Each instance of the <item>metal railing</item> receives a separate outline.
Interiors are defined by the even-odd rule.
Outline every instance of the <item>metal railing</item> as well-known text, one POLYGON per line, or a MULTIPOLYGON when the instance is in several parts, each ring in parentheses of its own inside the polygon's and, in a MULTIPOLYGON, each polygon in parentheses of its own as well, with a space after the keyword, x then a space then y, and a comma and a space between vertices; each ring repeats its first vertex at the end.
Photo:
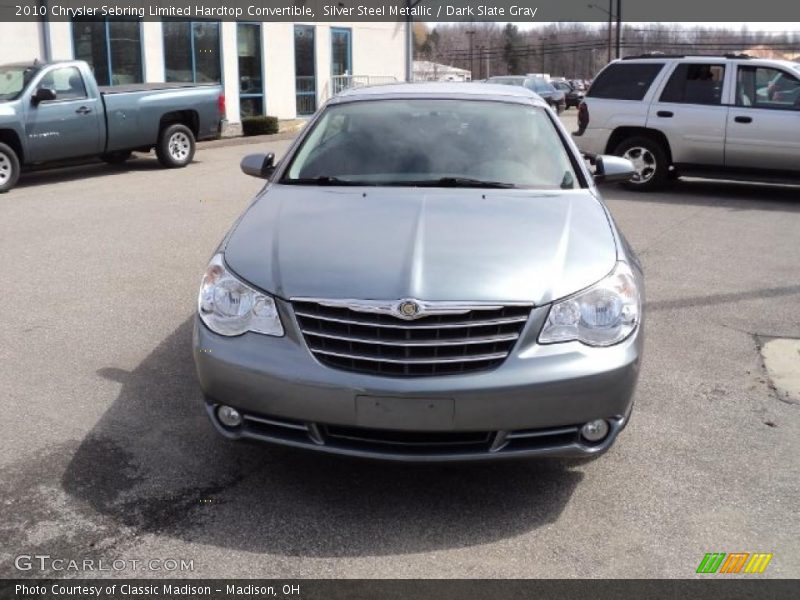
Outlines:
MULTIPOLYGON (((325 82, 319 96, 319 101, 324 101, 338 94, 347 89, 360 87, 398 83, 397 77, 386 75, 343 75, 341 76, 332 76, 329 82, 325 82)), ((316 78, 312 76, 296 76, 296 110, 298 116, 307 116, 313 114, 317 107, 317 99, 316 78)))
POLYGON ((330 91, 330 95, 333 96, 349 88, 396 83, 398 79, 394 76, 370 75, 342 75, 331 77, 330 91))

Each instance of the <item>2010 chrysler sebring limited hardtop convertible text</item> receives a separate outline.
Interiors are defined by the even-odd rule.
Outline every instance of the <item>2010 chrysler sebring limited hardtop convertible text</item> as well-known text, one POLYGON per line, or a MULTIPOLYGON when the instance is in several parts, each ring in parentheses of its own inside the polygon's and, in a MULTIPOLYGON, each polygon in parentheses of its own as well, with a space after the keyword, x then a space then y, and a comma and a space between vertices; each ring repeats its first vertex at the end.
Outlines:
POLYGON ((223 436, 267 441, 339 454, 401 460, 458 460, 540 455, 591 456, 607 450, 629 419, 642 346, 642 274, 638 263, 601 200, 593 181, 626 179, 633 173, 629 160, 596 156, 594 176, 552 111, 537 95, 522 87, 459 83, 390 85, 350 90, 335 97, 320 111, 276 167, 272 155, 245 157, 243 171, 270 180, 222 242, 202 278, 194 336, 194 356, 210 419, 223 436))

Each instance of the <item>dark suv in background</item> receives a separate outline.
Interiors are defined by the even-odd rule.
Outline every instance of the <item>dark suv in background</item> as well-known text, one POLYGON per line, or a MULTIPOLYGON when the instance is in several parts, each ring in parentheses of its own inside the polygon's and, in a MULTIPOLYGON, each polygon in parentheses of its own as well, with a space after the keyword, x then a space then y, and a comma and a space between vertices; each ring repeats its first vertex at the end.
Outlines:
POLYGON ((567 108, 566 96, 564 92, 557 89, 543 78, 523 76, 498 76, 487 79, 487 83, 521 86, 529 89, 542 97, 549 106, 559 114, 567 108))

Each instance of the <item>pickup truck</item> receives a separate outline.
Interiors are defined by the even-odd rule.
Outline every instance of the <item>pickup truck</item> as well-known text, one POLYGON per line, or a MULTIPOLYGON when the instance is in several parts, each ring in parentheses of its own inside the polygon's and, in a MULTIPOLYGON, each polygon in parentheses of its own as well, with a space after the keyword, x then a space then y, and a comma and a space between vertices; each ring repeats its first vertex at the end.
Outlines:
POLYGON ((124 163, 134 151, 148 152, 154 148, 159 162, 166 168, 182 168, 193 160, 196 139, 212 138, 218 134, 224 106, 224 97, 220 86, 176 83, 155 83, 110 87, 98 87, 89 65, 82 61, 0 65, 0 193, 8 191, 16 184, 22 168, 96 156, 112 164, 124 163))

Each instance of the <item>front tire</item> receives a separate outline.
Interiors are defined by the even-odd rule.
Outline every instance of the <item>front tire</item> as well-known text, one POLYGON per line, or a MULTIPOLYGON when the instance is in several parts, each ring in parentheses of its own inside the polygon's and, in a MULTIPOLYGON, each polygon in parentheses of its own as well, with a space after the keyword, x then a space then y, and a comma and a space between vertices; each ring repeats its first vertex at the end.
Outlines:
POLYGON ((5 193, 11 190, 15 185, 19 177, 21 169, 20 163, 16 152, 6 144, 0 143, 0 193, 5 193))
POLYGON ((195 137, 191 130, 186 126, 181 124, 174 124, 164 128, 161 133, 156 148, 156 154, 159 161, 164 168, 181 168, 186 166, 192 161, 196 147, 195 137))
POLYGON ((630 181, 622 185, 629 189, 639 191, 650 191, 662 188, 667 181, 669 174, 669 165, 666 151, 658 141, 648 137, 631 137, 621 142, 614 150, 612 154, 626 158, 633 163, 635 172, 630 181))

